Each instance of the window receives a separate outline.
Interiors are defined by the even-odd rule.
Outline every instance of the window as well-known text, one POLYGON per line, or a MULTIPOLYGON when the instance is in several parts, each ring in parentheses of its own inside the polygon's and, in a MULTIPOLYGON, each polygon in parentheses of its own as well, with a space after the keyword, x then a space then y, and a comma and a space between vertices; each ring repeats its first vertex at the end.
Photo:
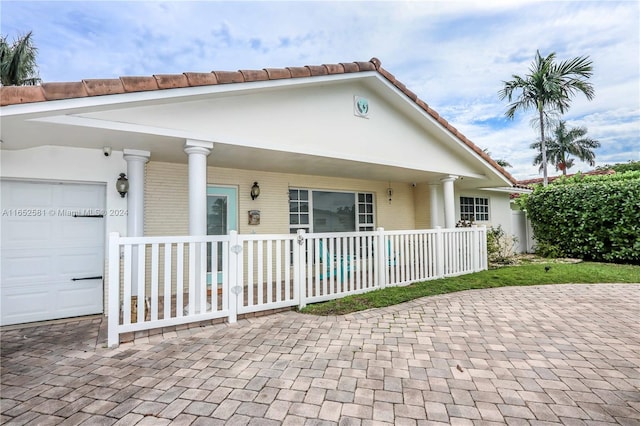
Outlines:
POLYGON ((460 218, 461 220, 477 222, 480 221, 489 221, 489 199, 480 197, 460 197, 460 218))
POLYGON ((355 231, 355 202, 353 193, 312 191, 313 210, 313 232, 319 233, 326 232, 344 232, 355 231))
POLYGON ((298 229, 302 229, 309 233, 310 225, 309 215, 310 216, 308 190, 289 189, 289 203, 290 225, 290 233, 296 233, 298 229))
POLYGON ((308 190, 302 189, 289 189, 289 198, 290 232, 295 234, 299 229, 303 229, 307 232, 334 232, 371 231, 375 229, 374 206, 374 198, 372 193, 362 193, 308 190))
POLYGON ((373 194, 369 193, 358 193, 358 219, 359 231, 374 231, 373 201, 373 194))

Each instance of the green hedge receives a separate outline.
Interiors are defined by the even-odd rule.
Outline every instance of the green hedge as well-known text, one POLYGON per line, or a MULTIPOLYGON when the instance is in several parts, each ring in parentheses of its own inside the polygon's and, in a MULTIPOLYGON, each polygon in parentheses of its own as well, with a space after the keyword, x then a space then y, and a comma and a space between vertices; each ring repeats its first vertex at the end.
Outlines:
POLYGON ((522 202, 531 220, 537 244, 543 251, 557 255, 599 261, 640 264, 640 171, 612 175, 598 176, 579 176, 555 182, 545 188, 539 187, 522 202))
POLYGON ((611 165, 607 164, 600 166, 595 169, 599 170, 608 170, 612 169, 618 173, 622 173, 630 171, 640 171, 640 161, 633 161, 629 160, 628 162, 624 163, 619 163, 611 165))

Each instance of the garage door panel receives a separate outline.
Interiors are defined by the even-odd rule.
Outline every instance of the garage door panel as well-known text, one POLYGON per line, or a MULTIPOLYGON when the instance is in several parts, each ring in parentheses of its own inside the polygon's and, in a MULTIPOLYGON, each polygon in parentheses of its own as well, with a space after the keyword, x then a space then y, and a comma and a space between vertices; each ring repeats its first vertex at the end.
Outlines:
POLYGON ((67 286, 63 289, 57 292, 59 300, 58 303, 59 310, 65 312, 71 311, 84 312, 84 314, 90 314, 102 312, 102 280, 92 280, 88 281, 76 282, 74 286, 67 286))
POLYGON ((105 230, 95 224, 102 223, 101 218, 67 218, 70 220, 64 220, 60 221, 60 225, 56 230, 57 241, 69 247, 96 246, 96 242, 102 240, 105 230))
POLYGON ((62 208, 81 209, 99 208, 103 206, 104 192, 104 188, 101 186, 102 191, 97 191, 95 187, 79 187, 72 185, 62 185, 57 188, 59 192, 58 202, 58 206, 62 208))
POLYGON ((57 256, 57 266, 55 271, 60 278, 65 279, 78 278, 90 276, 101 276, 103 273, 103 259, 98 253, 71 253, 57 256))
POLYGON ((74 218, 71 214, 98 214, 104 211, 105 187, 101 185, 45 182, 27 182, 2 180, 2 210, 10 213, 2 216, 2 237, 0 293, 1 306, 0 325, 12 324, 99 313, 103 311, 103 279, 72 281, 72 279, 102 276, 104 272, 104 218, 74 218), (16 214, 19 209, 41 208, 47 213, 37 217, 16 214))
POLYGON ((52 185, 38 182, 2 181, 2 197, 3 209, 46 208, 52 206, 54 197, 54 189, 52 185))
POLYGON ((26 249, 16 250, 4 250, 2 262, 3 272, 3 284, 8 286, 26 283, 38 284, 55 281, 69 281, 73 278, 92 276, 98 276, 103 274, 103 259, 102 250, 96 250, 90 251, 84 248, 65 249, 63 254, 57 250, 51 249, 30 250, 26 249))
POLYGON ((43 245, 48 245, 52 235, 53 224, 51 218, 5 217, 2 223, 2 247, 8 247, 27 246, 31 247, 35 244, 43 245))
POLYGON ((96 280, 91 283, 87 282, 71 288, 69 284, 55 284, 45 291, 41 288, 30 286, 8 289, 2 297, 2 307, 3 325, 15 324, 25 322, 48 320, 48 319, 101 313, 103 304, 102 297, 102 280, 96 280))
POLYGON ((15 288, 3 289, 2 300, 2 309, 3 325, 14 324, 24 322, 37 321, 51 318, 52 301, 55 297, 55 293, 54 289, 43 289, 40 287, 32 287, 26 286, 15 288))
POLYGON ((51 277, 54 262, 51 256, 37 253, 31 253, 27 250, 17 250, 13 251, 3 250, 2 263, 3 288, 31 282, 32 283, 38 283, 46 281, 51 277))

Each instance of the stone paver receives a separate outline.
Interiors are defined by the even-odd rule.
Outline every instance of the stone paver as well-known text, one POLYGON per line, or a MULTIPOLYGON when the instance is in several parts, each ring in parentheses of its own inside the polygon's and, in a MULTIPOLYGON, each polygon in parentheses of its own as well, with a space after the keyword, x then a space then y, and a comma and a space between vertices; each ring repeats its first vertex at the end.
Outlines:
POLYGON ((112 349, 103 346, 104 320, 100 317, 51 322, 36 326, 4 327, 1 331, 0 424, 206 425, 227 424, 257 425, 528 424, 640 424, 640 284, 618 285, 562 285, 506 288, 462 292, 421 299, 396 306, 336 317, 318 317, 289 312, 243 320, 236 324, 189 328, 180 327, 163 335, 158 333, 112 349))

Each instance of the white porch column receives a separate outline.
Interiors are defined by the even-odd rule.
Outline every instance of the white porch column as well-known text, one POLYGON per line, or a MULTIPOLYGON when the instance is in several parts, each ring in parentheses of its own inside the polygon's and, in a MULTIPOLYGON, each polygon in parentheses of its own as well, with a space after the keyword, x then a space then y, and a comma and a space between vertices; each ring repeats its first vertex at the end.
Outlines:
POLYGON ((188 157, 189 195, 189 231, 190 235, 207 235, 207 217, 206 213, 207 193, 207 157, 213 148, 213 142, 208 142, 191 140, 187 140, 184 146, 184 150, 188 157))
MULTIPOLYGON (((149 160, 151 152, 139 150, 123 149, 123 157, 127 164, 127 178, 129 182, 129 190, 127 194, 127 236, 132 237, 139 237, 144 235, 144 194, 145 172, 145 165, 149 160)), ((138 248, 133 246, 132 255, 132 266, 131 295, 136 296, 142 292, 143 280, 140 279, 138 265, 138 248)))
POLYGON ((144 192, 145 170, 145 164, 150 160, 150 152, 146 151, 127 149, 123 149, 123 157, 127 164, 127 176, 129 183, 129 190, 127 194, 127 236, 132 237, 144 236, 144 192))
POLYGON ((444 200, 445 224, 445 228, 454 228, 456 223, 455 216, 455 204, 454 185, 454 181, 459 177, 450 175, 440 180, 443 184, 444 200))
MULTIPOLYGON (((186 140, 183 151, 188 155, 189 203, 189 233, 193 236, 202 236, 207 235, 207 157, 213 148, 213 142, 186 140)), ((194 288, 189 290, 189 303, 184 309, 184 315, 198 314, 210 309, 210 305, 202 297, 206 298, 205 286, 207 285, 206 244, 198 244, 196 248, 195 265, 194 288)))
POLYGON ((429 183, 430 199, 429 198, 430 214, 430 225, 431 229, 436 229, 436 227, 440 226, 439 219, 439 207, 438 202, 439 196, 438 191, 439 193, 440 183, 429 183))

